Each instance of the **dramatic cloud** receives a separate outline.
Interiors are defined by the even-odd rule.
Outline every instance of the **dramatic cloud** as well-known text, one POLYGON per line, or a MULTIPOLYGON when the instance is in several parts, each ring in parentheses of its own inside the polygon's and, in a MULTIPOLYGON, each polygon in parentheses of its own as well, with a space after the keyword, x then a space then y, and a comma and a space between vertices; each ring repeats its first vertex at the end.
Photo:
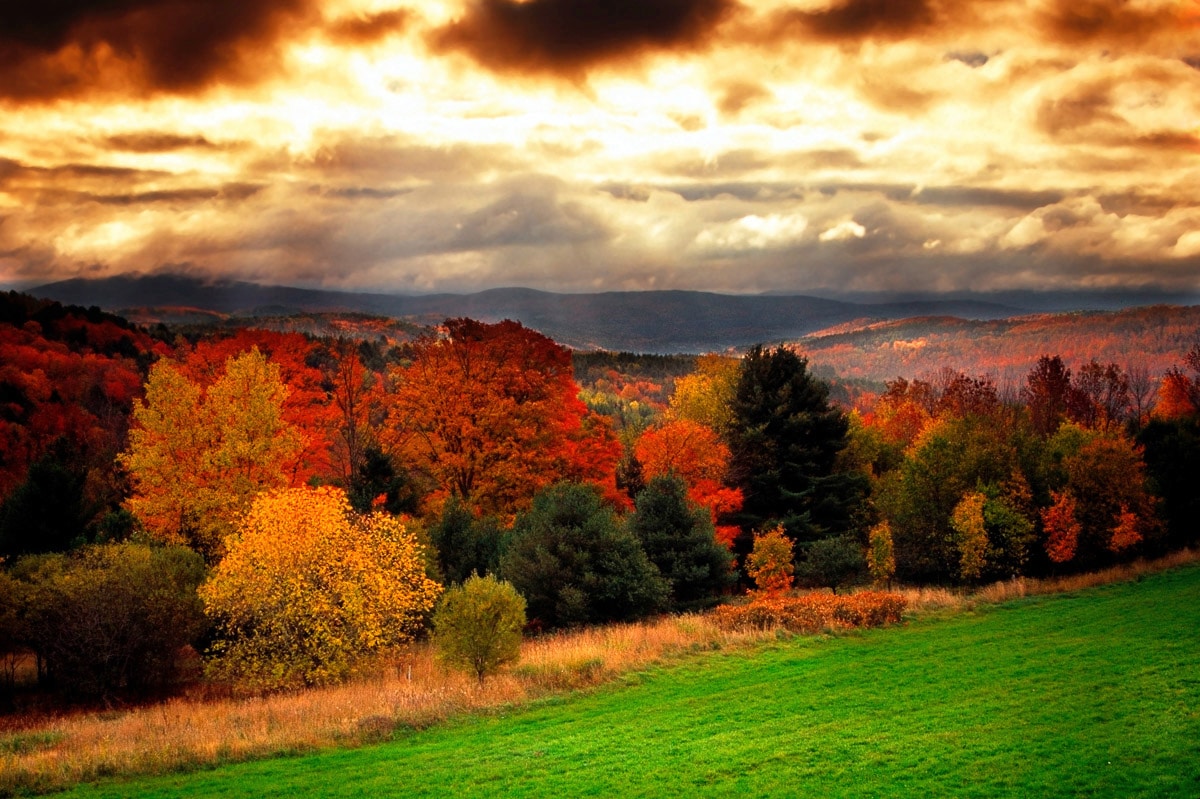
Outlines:
POLYGON ((9 3, 0 17, 0 94, 17 100, 52 99, 95 91, 144 91, 189 92, 223 81, 240 82, 260 79, 262 71, 274 70, 275 40, 291 25, 308 13, 308 0, 210 0, 201 3, 172 0, 69 0, 51 3, 9 3))
POLYGON ((487 68, 505 71, 560 74, 575 78, 590 66, 656 51, 675 51, 704 48, 714 28, 735 8, 731 0, 475 0, 465 16, 434 32, 432 42, 442 50, 462 50, 487 68))
POLYGON ((62 0, 0 8, 0 284, 25 285, 73 276, 178 270, 229 278, 391 291, 465 291, 516 284, 554 290, 689 288, 725 291, 950 291, 1123 286, 1183 292, 1200 289, 1200 3, 1174 0, 1105 1, 1021 0, 657 0, 322 0, 62 0))

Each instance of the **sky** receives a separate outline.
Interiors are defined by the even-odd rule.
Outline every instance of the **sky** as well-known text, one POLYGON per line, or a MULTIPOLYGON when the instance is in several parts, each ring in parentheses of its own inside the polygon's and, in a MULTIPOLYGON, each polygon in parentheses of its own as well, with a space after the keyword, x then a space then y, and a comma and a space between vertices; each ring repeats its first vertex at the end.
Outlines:
POLYGON ((0 7, 0 285, 27 286, 66 278, 161 272, 323 288, 418 293, 524 286, 553 291, 692 289, 737 293, 939 292, 1037 290, 1200 290, 1200 0, 473 0, 442 2, 371 0, 43 0, 0 7))

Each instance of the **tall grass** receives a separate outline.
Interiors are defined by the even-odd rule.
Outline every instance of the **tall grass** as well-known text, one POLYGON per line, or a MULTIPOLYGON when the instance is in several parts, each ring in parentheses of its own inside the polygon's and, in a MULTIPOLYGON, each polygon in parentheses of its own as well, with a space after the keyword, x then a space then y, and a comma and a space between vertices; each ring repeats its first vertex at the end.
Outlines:
MULTIPOLYGON (((178 698, 155 705, 114 712, 73 714, 49 719, 0 721, 0 759, 0 795, 56 789, 105 776, 163 773, 276 755, 386 740, 398 729, 425 727, 462 713, 486 711, 526 703, 549 694, 594 686, 616 676, 695 651, 744 646, 776 637, 773 630, 723 631, 706 615, 687 615, 565 633, 525 640, 519 664, 479 685, 473 677, 442 668, 427 646, 419 645, 387 662, 375 672, 343 685, 249 698, 178 698)), ((959 609, 1031 595, 1067 591, 1129 579, 1200 560, 1200 553, 1185 551, 1157 561, 1136 563, 1096 573, 1048 580, 1014 580, 968 592, 945 589, 899 589, 917 613, 959 609)))

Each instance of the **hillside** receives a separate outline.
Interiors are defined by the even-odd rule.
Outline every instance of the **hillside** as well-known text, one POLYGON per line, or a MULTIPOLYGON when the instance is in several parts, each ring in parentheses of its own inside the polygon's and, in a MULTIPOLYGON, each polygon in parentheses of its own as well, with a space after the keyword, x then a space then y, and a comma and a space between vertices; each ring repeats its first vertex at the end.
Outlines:
POLYGON ((139 277, 125 276, 96 280, 73 279, 28 290, 32 295, 85 306, 95 305, 143 320, 146 308, 176 307, 243 316, 280 316, 300 312, 356 312, 388 316, 421 324, 439 324, 444 318, 466 316, 488 323, 512 318, 573 348, 666 353, 707 352, 791 339, 854 320, 873 321, 905 318, 925 314, 951 315, 965 318, 992 319, 1019 313, 1021 309, 973 300, 921 301, 862 304, 807 296, 728 295, 683 291, 611 292, 591 294, 557 294, 518 288, 489 290, 473 294, 410 296, 323 291, 235 282, 208 282, 186 277, 165 275, 139 277))
POLYGON ((974 374, 990 374, 1000 382, 1021 382, 1042 354, 1059 354, 1069 366, 1077 366, 1093 358, 1103 363, 1114 362, 1123 367, 1137 364, 1156 376, 1181 361, 1183 355, 1200 337, 1200 306, 1153 306, 1118 311, 1036 315, 994 320, 929 317, 875 323, 862 327, 849 325, 799 338, 796 343, 815 366, 830 370, 843 378, 882 381, 900 376, 911 378, 929 374, 946 367, 974 374))
POLYGON ((1193 633, 1200 623, 1200 570, 1193 566, 1131 582, 1059 596, 1032 598, 850 637, 827 639, 795 638, 764 647, 692 656, 676 666, 630 675, 615 686, 518 710, 510 709, 421 731, 404 729, 382 745, 223 767, 180 775, 79 787, 64 797, 312 795, 338 796, 885 796, 1194 797, 1200 769, 1197 753, 1200 647, 1193 633))

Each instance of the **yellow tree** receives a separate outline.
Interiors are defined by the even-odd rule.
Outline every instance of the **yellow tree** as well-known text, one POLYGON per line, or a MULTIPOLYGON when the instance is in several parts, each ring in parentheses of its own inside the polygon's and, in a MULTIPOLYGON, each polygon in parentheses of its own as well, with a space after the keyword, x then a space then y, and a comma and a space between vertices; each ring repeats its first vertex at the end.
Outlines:
POLYGON ((279 377, 279 369, 255 349, 227 359, 224 372, 206 392, 183 375, 173 363, 161 361, 150 370, 144 401, 135 406, 129 446, 118 459, 130 475, 134 489, 126 505, 155 538, 193 547, 212 562, 220 558, 235 519, 257 492, 289 485, 293 472, 289 467, 304 446, 300 433, 282 418, 282 410, 288 390, 279 377))
POLYGON ((396 518, 382 514, 359 516, 353 512, 344 492, 333 487, 284 489, 258 495, 244 517, 226 555, 200 590, 200 596, 219 633, 213 673, 261 690, 327 683, 346 678, 363 659, 406 643, 417 632, 441 593, 441 586, 426 576, 422 549, 413 535, 396 518))
POLYGON ((698 359, 697 370, 692 374, 677 379, 667 415, 671 420, 687 420, 703 425, 723 434, 731 428, 733 421, 731 406, 736 390, 739 372, 739 363, 737 359, 716 355, 706 355, 698 359))
POLYGON ((988 540, 984 517, 985 495, 978 491, 970 491, 964 494, 954 509, 951 516, 951 525, 957 535, 960 564, 960 575, 965 580, 972 580, 980 577, 986 565, 988 540))

